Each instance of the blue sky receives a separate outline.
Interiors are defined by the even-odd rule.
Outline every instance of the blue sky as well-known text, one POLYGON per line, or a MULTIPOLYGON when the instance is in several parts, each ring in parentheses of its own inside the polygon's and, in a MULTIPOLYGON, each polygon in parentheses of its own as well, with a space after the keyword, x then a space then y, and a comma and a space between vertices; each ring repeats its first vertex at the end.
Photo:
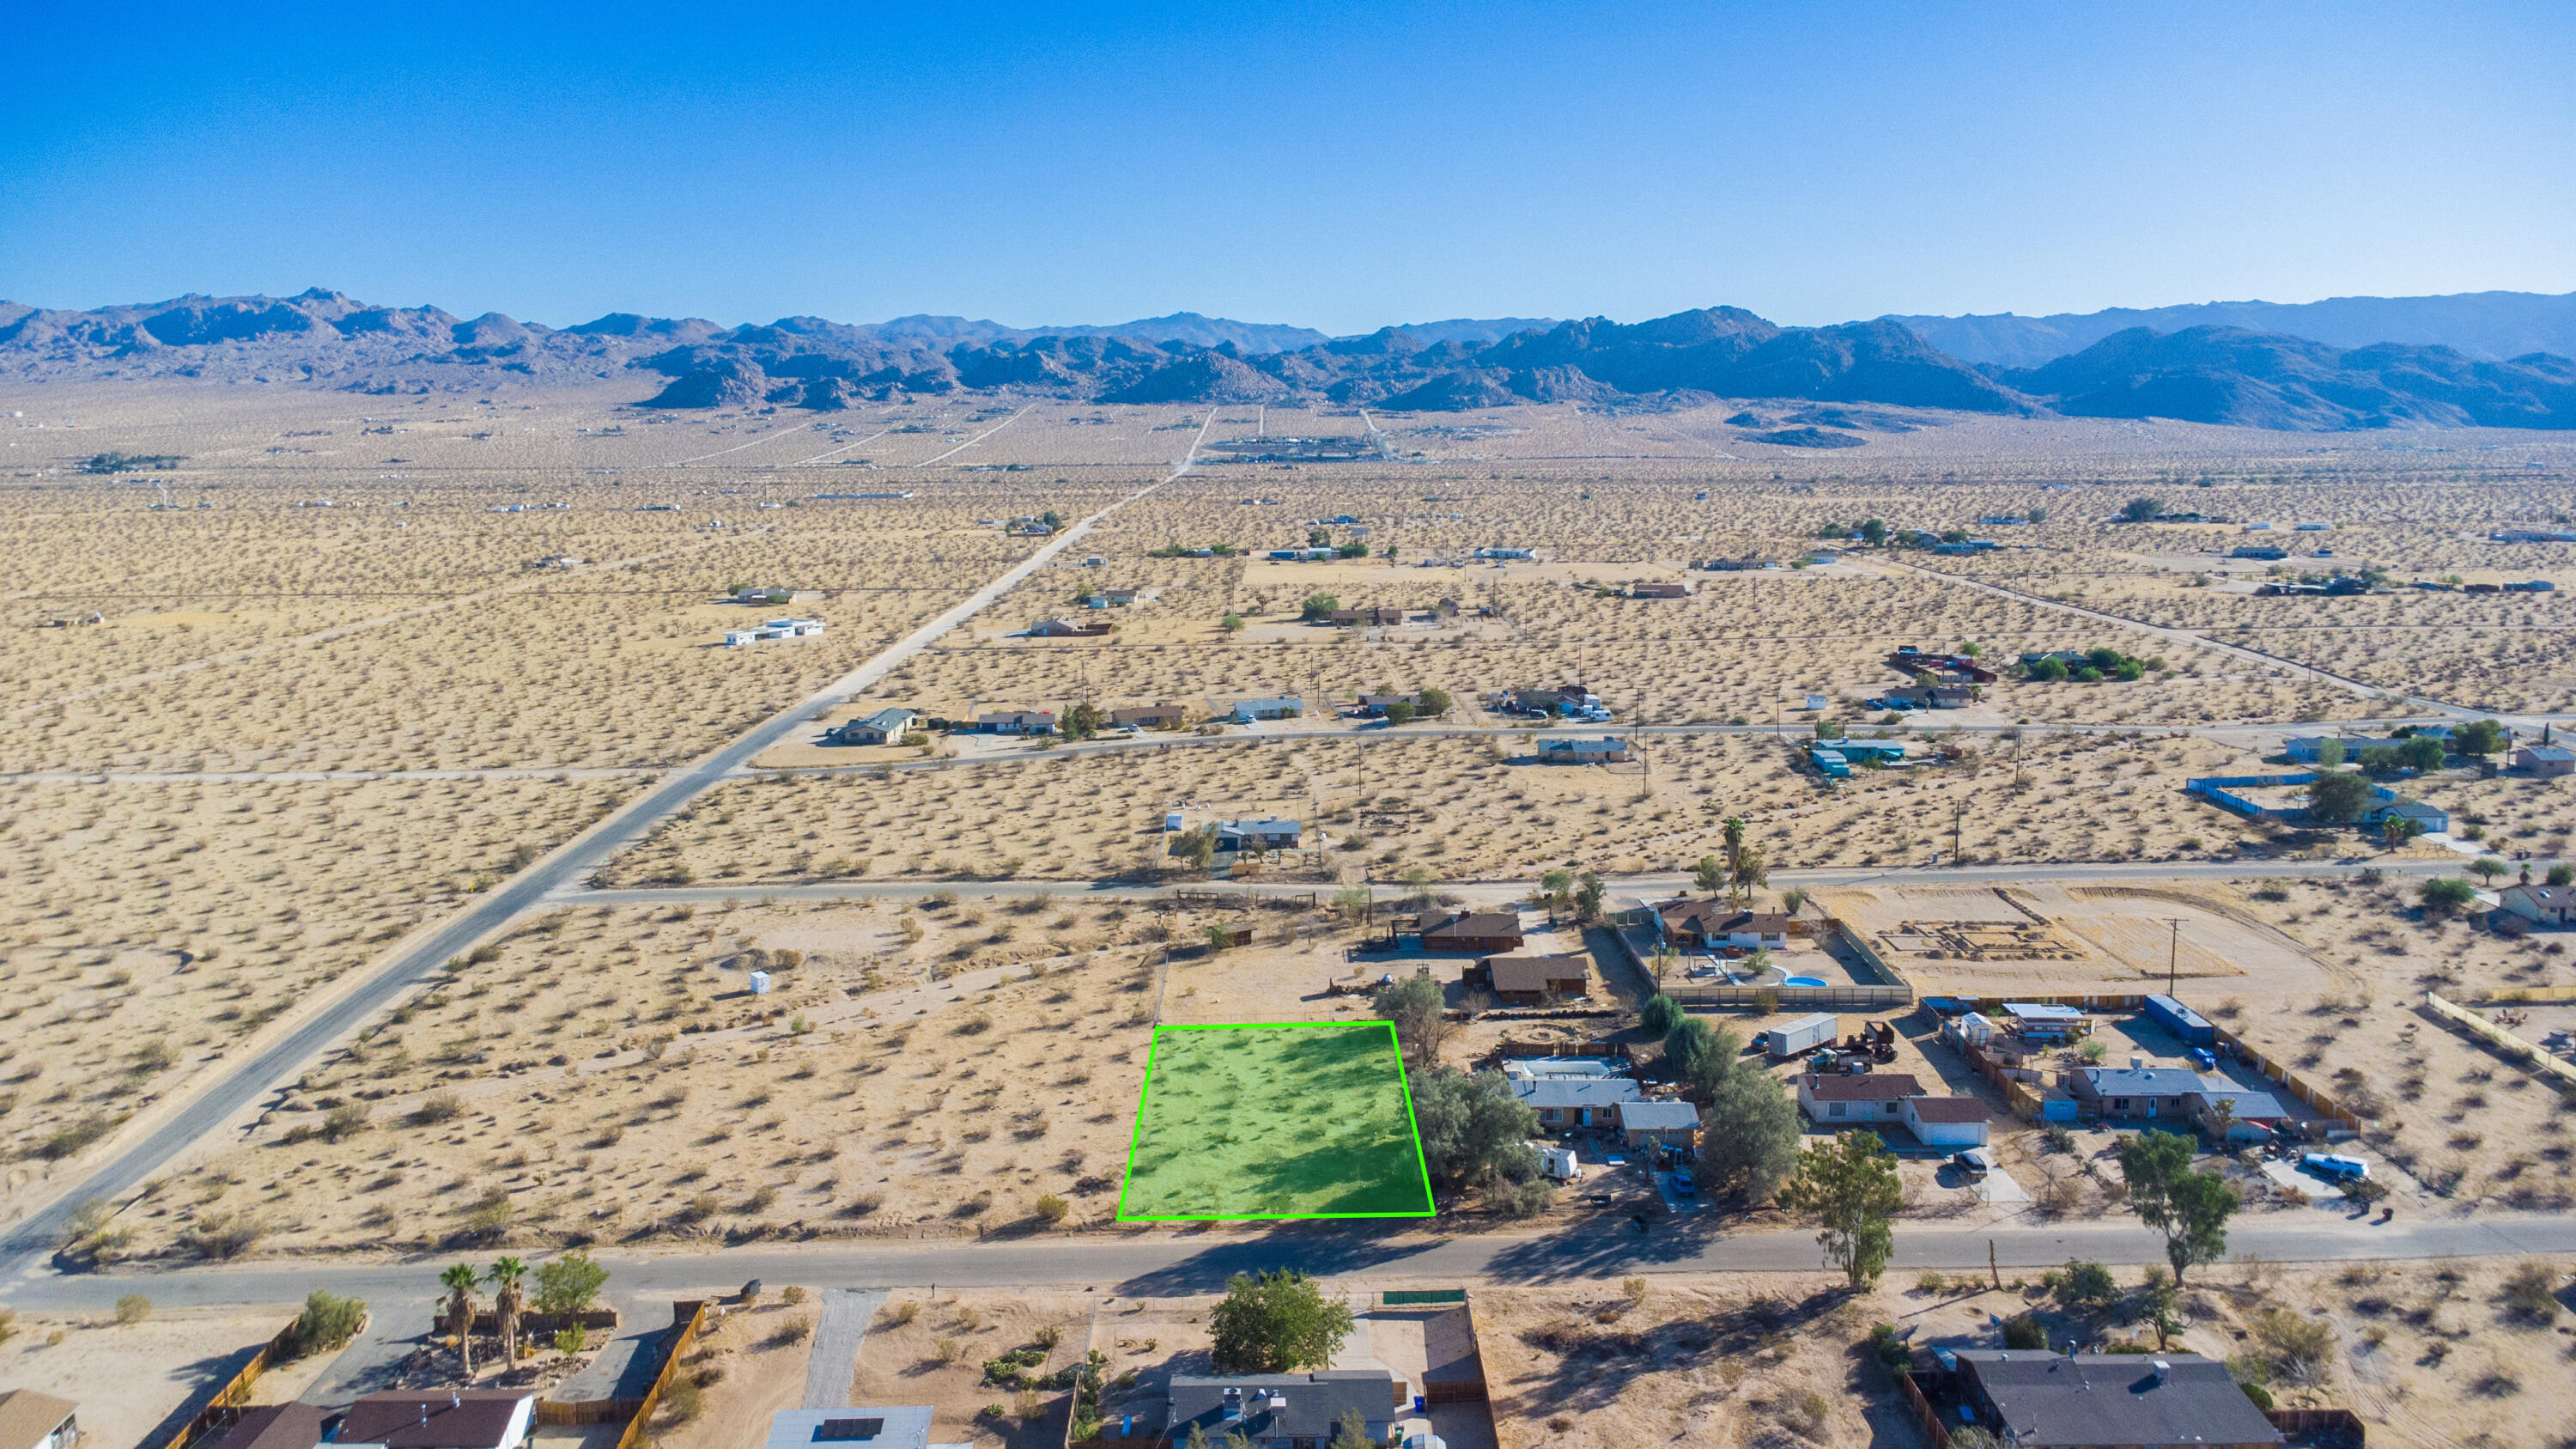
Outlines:
POLYGON ((616 309, 744 322, 806 312, 849 321, 934 311, 1031 324, 1115 321, 1181 309, 1341 331, 1460 315, 1647 317, 1724 302, 1795 324, 1904 312, 2089 310, 2112 305, 2576 286, 2576 29, 2563 5, 1387 5, 1091 5, 146 6, 39 1, 9 7, 10 85, 0 89, 0 298, 58 307, 328 285, 367 299, 567 324, 616 309))

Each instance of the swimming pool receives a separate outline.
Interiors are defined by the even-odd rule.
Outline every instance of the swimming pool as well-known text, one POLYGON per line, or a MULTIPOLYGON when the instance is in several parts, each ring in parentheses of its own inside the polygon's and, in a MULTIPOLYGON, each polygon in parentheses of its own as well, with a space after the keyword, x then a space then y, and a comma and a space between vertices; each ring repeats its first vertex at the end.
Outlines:
POLYGON ((1820 988, 1829 985, 1824 979, 1811 976, 1787 976, 1781 984, 1790 987, 1807 987, 1820 988))

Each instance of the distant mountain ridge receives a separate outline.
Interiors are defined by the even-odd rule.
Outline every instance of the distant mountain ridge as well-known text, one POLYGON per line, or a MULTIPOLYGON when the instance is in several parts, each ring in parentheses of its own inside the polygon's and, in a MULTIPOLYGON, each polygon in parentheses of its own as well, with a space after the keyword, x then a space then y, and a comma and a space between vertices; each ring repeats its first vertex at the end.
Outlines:
MULTIPOLYGON (((1449 412, 1540 401, 1647 407, 1768 398, 2021 416, 2147 417, 2291 430, 2457 426, 2576 428, 2576 362, 2545 351, 2492 360, 2447 347, 2383 341, 2356 348, 2238 327, 2125 328, 2032 366, 1969 365, 1894 318, 1810 328, 1780 326, 1738 307, 1708 307, 1642 322, 1451 319, 1331 339, 1314 330, 1177 313, 1116 326, 1021 330, 985 320, 919 315, 860 325, 801 315, 741 327, 620 312, 559 329, 489 313, 466 320, 434 307, 384 308, 318 288, 285 298, 188 296, 164 302, 69 313, 0 303, 0 376, 29 380, 177 376, 298 383, 372 394, 481 389, 509 379, 551 384, 639 375, 642 407, 843 409, 863 400, 999 390, 1085 401, 1190 405, 1253 402, 1449 412)), ((1814 408, 1819 442, 1904 429, 1903 421, 1866 424, 1814 408)))
POLYGON ((1938 348, 1972 364, 2029 369, 2088 347, 2113 334, 2143 325, 2163 333, 2210 325, 2281 334, 2351 349, 2385 343, 2450 347, 2474 359, 2502 360, 2539 352, 2576 357, 2576 292, 2559 294, 2495 291, 2418 297, 2338 297, 2311 303, 2215 302, 2144 309, 2118 308, 2085 314, 1928 316, 1890 315, 1881 319, 1906 325, 1938 348))

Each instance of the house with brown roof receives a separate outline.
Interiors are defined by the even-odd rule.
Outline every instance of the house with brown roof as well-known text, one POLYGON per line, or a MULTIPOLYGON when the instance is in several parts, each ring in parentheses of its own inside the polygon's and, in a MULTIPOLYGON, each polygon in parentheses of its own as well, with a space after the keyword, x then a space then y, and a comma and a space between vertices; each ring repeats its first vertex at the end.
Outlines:
POLYGON ((300 1402, 244 1408, 231 1425, 212 1436, 194 1441, 191 1449, 315 1449, 322 1439, 325 1416, 320 1409, 300 1402))
POLYGON ((81 1438, 76 1403, 29 1389, 15 1389, 0 1394, 0 1449, 70 1449, 81 1438))
POLYGON ((1799 1077, 1797 1092, 1800 1109, 1812 1122, 1831 1128, 1871 1125, 1902 1125, 1904 1099, 1925 1094, 1919 1080, 1907 1073, 1872 1073, 1856 1074, 1804 1074, 1799 1077))
POLYGON ((1336 609, 1325 620, 1334 627, 1375 627, 1400 625, 1405 622, 1405 610, 1395 607, 1378 606, 1356 609, 1336 609))
POLYGON ((1151 705, 1114 708, 1109 713, 1110 723, 1116 727, 1151 729, 1177 728, 1185 723, 1187 710, 1183 705, 1163 703, 1151 705))
POLYGON ((2518 884, 2498 890, 2498 913, 2509 913, 2535 925, 2561 927, 2576 925, 2576 887, 2535 884, 2518 884))
POLYGON ((1786 949, 1791 935, 1799 933, 1796 918, 1782 913, 1739 910, 1718 899, 1703 900, 1677 900, 1656 905, 1655 911, 1666 937, 1679 946, 1696 950, 1724 947, 1786 949))
POLYGON ((1590 961, 1580 955, 1497 955, 1485 957, 1462 972, 1462 985, 1488 991, 1502 1004, 1512 1006, 1538 1006, 1550 999, 1584 998, 1590 994, 1590 961))
POLYGON ((1992 1110, 1976 1096, 1941 1096, 1919 1095, 1903 1097, 1899 1102, 1901 1118, 1910 1132, 1926 1146, 1959 1149, 1987 1145, 1992 1110))
POLYGON ((1424 950, 1498 954, 1519 950, 1525 940, 1517 913, 1510 912, 1451 913, 1428 914, 1418 919, 1416 933, 1424 950))
POLYGON ((533 1391, 449 1389, 376 1393, 359 1398, 346 1412, 332 1442, 342 1449, 515 1449, 527 1439, 537 1395, 533 1391))
POLYGON ((1632 599, 1666 599, 1690 597, 1691 587, 1685 582, 1660 581, 1638 581, 1631 584, 1626 595, 1632 599))

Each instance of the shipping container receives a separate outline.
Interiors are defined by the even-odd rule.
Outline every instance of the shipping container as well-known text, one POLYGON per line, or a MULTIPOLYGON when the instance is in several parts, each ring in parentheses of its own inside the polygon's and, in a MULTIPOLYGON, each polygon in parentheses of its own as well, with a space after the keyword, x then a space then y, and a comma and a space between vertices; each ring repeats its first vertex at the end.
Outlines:
POLYGON ((2187 1045, 2205 1047, 2215 1042, 2215 1029, 2212 1023, 2170 995, 2155 994, 2146 997, 2145 1014, 2187 1045))
POLYGON ((1802 1054, 1817 1047, 1831 1044, 1839 1035, 1838 1018, 1828 1013, 1820 1013, 1803 1018, 1768 1032, 1766 1042, 1768 1053, 1773 1059, 1784 1059, 1802 1054))

